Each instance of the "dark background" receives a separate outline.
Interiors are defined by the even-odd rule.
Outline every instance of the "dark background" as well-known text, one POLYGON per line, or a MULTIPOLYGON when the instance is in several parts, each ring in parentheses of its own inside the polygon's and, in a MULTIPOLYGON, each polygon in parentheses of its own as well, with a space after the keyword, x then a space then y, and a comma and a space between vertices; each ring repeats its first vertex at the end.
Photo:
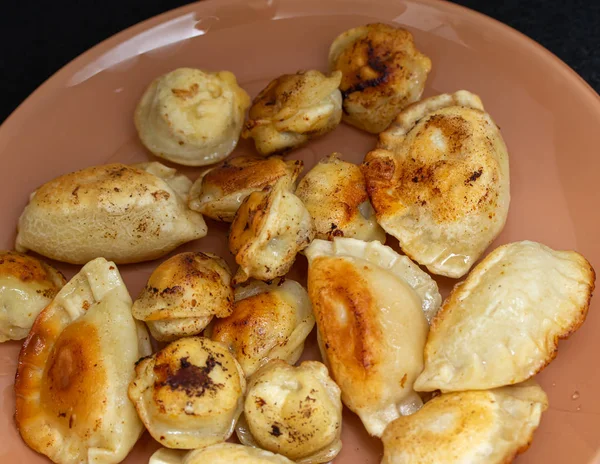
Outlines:
MULTIPOLYGON (((191 2, 179 0, 105 0, 99 1, 83 0, 33 1, 4 0, 0 14, 0 74, 2 93, 0 104, 0 122, 4 120, 32 91, 61 67, 77 56, 104 39, 128 27, 157 14, 191 2)), ((491 16, 515 28, 536 40, 557 55, 578 72, 596 91, 600 91, 600 0, 456 0, 455 2, 491 16)))

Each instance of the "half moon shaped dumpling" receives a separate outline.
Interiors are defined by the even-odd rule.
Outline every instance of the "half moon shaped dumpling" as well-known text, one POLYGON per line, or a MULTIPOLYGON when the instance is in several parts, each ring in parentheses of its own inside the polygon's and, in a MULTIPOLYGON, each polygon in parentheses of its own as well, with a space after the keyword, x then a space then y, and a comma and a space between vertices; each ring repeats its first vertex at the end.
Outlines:
POLYGON ((135 369, 135 377, 129 387, 129 396, 144 424, 153 438, 166 447, 180 449, 195 449, 227 440, 234 430, 235 423, 243 409, 243 396, 245 392, 246 383, 243 371, 235 359, 223 344, 201 337, 187 337, 173 342, 155 354, 139 361, 135 369))
POLYGON ((434 398, 413 415, 398 418, 388 426, 382 438, 384 445, 384 454, 381 464, 504 464, 512 462, 516 455, 523 452, 527 449, 540 422, 542 413, 548 408, 548 399, 543 390, 533 382, 485 391, 468 391, 444 394, 434 398))
POLYGON ((425 368, 414 384, 417 391, 454 391, 487 389, 521 382, 535 375, 554 359, 557 353, 558 340, 566 338, 577 330, 585 320, 595 281, 595 272, 583 256, 571 251, 555 251, 539 243, 524 241, 501 246, 491 253, 473 269, 465 281, 456 286, 433 321, 425 349, 425 368))
POLYGON ((378 241, 364 242, 355 239, 335 238, 333 242, 316 240, 304 251, 309 261, 308 287, 318 328, 319 344, 323 358, 330 369, 332 377, 341 388, 343 403, 360 417, 370 435, 381 436, 387 424, 401 415, 412 413, 422 405, 421 397, 413 391, 413 383, 423 368, 423 352, 428 330, 428 321, 438 309, 441 299, 435 281, 407 258, 399 255, 378 241))
POLYGON ((123 461, 142 433, 143 427, 132 404, 127 397, 127 388, 134 375, 134 365, 139 358, 150 354, 151 348, 145 326, 131 317, 131 299, 115 265, 101 258, 97 258, 84 266, 60 291, 49 306, 42 311, 36 320, 20 352, 15 383, 16 407, 15 419, 19 432, 28 446, 59 464, 84 463, 111 464, 123 461))
POLYGON ((187 208, 187 198, 180 196, 190 190, 191 181, 156 162, 130 166, 117 163, 87 168, 61 176, 43 185, 34 192, 19 221, 15 248, 19 251, 31 250, 50 258, 75 264, 83 264, 99 256, 119 263, 131 263, 154 259, 163 256, 181 244, 206 236, 207 229, 202 215, 187 208))
POLYGON ((342 73, 337 70, 327 77, 317 70, 308 70, 289 75, 283 75, 270 82, 253 101, 242 137, 254 139, 256 150, 263 156, 285 152, 304 145, 312 138, 323 135, 333 130, 340 123, 342 116, 342 97, 339 89, 342 73))
POLYGON ((444 94, 425 99, 404 109, 386 131, 380 134, 377 148, 367 154, 362 168, 367 184, 367 189, 379 223, 387 232, 398 239, 404 253, 433 273, 458 278, 466 273, 503 229, 507 217, 510 198, 508 153, 499 129, 484 108, 479 97, 466 91, 459 91, 453 94, 444 94))
POLYGON ((239 267, 234 279, 234 284, 244 282, 250 277, 267 281, 285 275, 294 263, 297 253, 303 250, 314 239, 315 229, 313 221, 302 201, 289 190, 286 182, 280 180, 274 187, 265 187, 261 192, 254 192, 247 197, 238 210, 231 226, 229 238, 229 247, 239 267))
POLYGON ((425 86, 426 79, 431 69, 431 60, 416 48, 412 34, 407 30, 380 23, 376 23, 353 28, 339 35, 330 46, 329 61, 330 69, 342 71, 343 75, 340 87, 343 98, 343 121, 368 132, 377 134, 386 129, 401 109, 420 98, 425 86))
POLYGON ((222 160, 232 152, 236 146, 243 126, 245 112, 250 104, 250 97, 238 84, 235 75, 227 71, 211 72, 190 68, 179 68, 155 79, 144 93, 135 111, 135 124, 142 143, 155 155, 173 162, 190 166, 199 166, 211 164, 222 160))
POLYGON ((278 280, 269 284, 259 281, 254 281, 235 289, 235 301, 233 313, 229 317, 214 320, 211 330, 211 339, 225 344, 235 356, 247 377, 251 376, 258 368, 272 359, 282 359, 292 364, 296 363, 302 354, 305 340, 313 329, 315 322, 310 301, 306 290, 297 282, 290 280, 278 280))
POLYGON ((326 240, 336 237, 348 237, 367 241, 376 240, 385 243, 386 236, 384 231, 377 223, 374 212, 367 194, 364 177, 357 165, 342 160, 340 153, 335 153, 322 159, 300 182, 295 193, 304 203, 313 218, 317 230, 316 238, 326 240))
POLYGON ((249 381, 243 415, 238 422, 236 431, 239 439, 244 444, 258 447, 282 454, 298 463, 313 464, 329 462, 341 451, 342 407, 340 387, 329 377, 326 365, 316 361, 306 361, 295 367, 281 360, 273 360, 257 371, 249 381))
POLYGON ((149 464, 230 464, 234 463, 239 464, 295 464, 286 457, 256 448, 230 443, 221 443, 188 452, 182 456, 173 450, 164 449, 160 449, 155 452, 150 459, 149 464))
POLYGON ((11 251, 0 251, 0 343, 10 340, 19 340, 26 337, 39 313, 49 304, 66 282, 64 276, 51 266, 31 256, 11 251))
POLYGON ((161 263, 152 273, 146 285, 132 306, 132 313, 135 318, 146 322, 153 337, 159 341, 170 341, 187 336, 200 334, 214 317, 226 317, 232 313, 234 296, 229 267, 223 259, 211 253, 185 252, 176 255, 161 263))
POLYGON ((194 184, 190 192, 190 208, 216 220, 228 222, 232 222, 236 212, 247 196, 268 186, 273 186, 282 179, 288 185, 289 189, 293 189, 297 178, 303 168, 303 162, 298 160, 289 160, 285 161, 280 157, 276 156, 265 158, 254 156, 239 156, 225 161, 214 168, 206 171, 194 184))

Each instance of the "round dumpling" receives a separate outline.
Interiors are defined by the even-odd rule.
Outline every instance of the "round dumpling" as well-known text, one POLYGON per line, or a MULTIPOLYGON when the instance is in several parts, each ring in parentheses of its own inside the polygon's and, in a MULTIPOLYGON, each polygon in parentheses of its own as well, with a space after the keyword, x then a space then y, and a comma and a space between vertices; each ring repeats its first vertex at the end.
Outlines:
POLYGON ((315 240, 305 251, 309 263, 308 276, 308 290, 316 320, 319 346, 324 362, 328 365, 332 377, 340 387, 344 404, 359 416, 369 434, 380 437, 387 425, 399 416, 413 413, 423 405, 420 396, 414 391, 413 384, 423 368, 423 352, 429 327, 428 322, 440 307, 441 299, 436 282, 409 259, 377 241, 368 242, 347 238, 336 238, 332 241, 315 240))
POLYGON ((398 418, 388 426, 382 438, 384 446, 384 453, 381 464, 457 464, 461 463, 478 464, 504 464, 512 462, 516 455, 527 449, 540 422, 542 413, 548 408, 548 399, 544 392, 536 383, 528 383, 484 391, 469 391, 445 394, 434 398, 424 405, 421 410, 412 415, 398 418))
POLYGON ((257 446, 283 455, 299 463, 323 463, 331 461, 341 450, 342 406, 340 389, 330 377, 326 366, 316 361, 306 361, 296 367, 292 366, 281 360, 274 360, 265 365, 254 374, 249 383, 245 402, 243 419, 238 422, 237 435, 241 442, 247 445, 257 446))
POLYGON ((229 71, 211 72, 189 68, 179 68, 155 79, 144 93, 135 111, 135 124, 142 143, 156 156, 181 164, 191 166, 200 166, 214 163, 227 157, 236 147, 243 125, 245 111, 251 103, 247 93, 238 86, 235 76, 229 71))
POLYGON ((371 133, 378 133, 386 129, 401 109, 420 99, 427 77, 431 69, 431 60, 416 49, 412 34, 404 29, 378 23, 352 28, 338 36, 332 43, 329 53, 330 69, 342 71, 343 75, 340 86, 343 99, 343 121, 371 133))
POLYGON ((313 138, 332 131, 342 119, 342 97, 338 87, 342 77, 341 72, 335 71, 329 77, 315 70, 309 70, 290 75, 283 75, 272 81, 259 94, 254 100, 249 112, 249 116, 242 137, 254 139, 257 151, 264 156, 288 151, 303 145, 313 138))
POLYGON ((129 397, 135 406, 139 416, 153 438, 166 447, 180 449, 194 449, 225 441, 233 432, 235 424, 243 408, 243 397, 246 386, 244 374, 240 366, 224 345, 202 337, 189 337, 174 341, 155 354, 139 361, 135 369, 135 377, 129 387, 129 397))
POLYGON ((10 340, 19 340, 25 338, 39 313, 49 304, 66 282, 64 276, 51 266, 37 259, 18 252, 6 251, 0 251, 0 343, 10 340))
POLYGON ((190 208, 216 220, 228 222, 232 222, 236 212, 241 204, 250 193, 261 190, 268 186, 273 186, 279 181, 285 182, 291 190, 294 186, 297 178, 303 168, 303 162, 298 160, 284 161, 281 157, 275 156, 267 158, 252 156, 239 156, 225 161, 214 168, 207 170, 194 184, 190 192, 190 208))
POLYGON ((178 254, 161 263, 152 273, 146 285, 133 305, 132 312, 135 318, 146 322, 154 338, 160 341, 169 341, 187 336, 200 334, 214 317, 226 317, 232 313, 234 298, 230 272, 226 262, 221 258, 211 253, 187 252, 178 254))
POLYGON ((221 443, 188 452, 182 455, 181 452, 164 449, 160 449, 155 452, 150 459, 149 464, 259 464, 295 464, 283 456, 255 448, 231 443, 221 443))
POLYGON ((15 383, 16 408, 15 419, 17 427, 25 443, 36 451, 45 455, 57 464, 90 463, 116 464, 123 461, 142 433, 144 428, 127 396, 127 388, 134 375, 134 365, 138 359, 151 353, 150 341, 145 326, 131 317, 131 299, 114 263, 98 258, 84 266, 58 293, 53 300, 38 316, 20 352, 15 383))
POLYGON ((19 220, 15 249, 19 251, 31 250, 49 258, 75 264, 82 264, 97 257, 103 257, 118 263, 130 263, 156 259, 168 253, 181 244, 206 236, 207 229, 202 215, 188 209, 186 203, 191 181, 159 163, 154 162, 135 166, 128 166, 119 163, 92 167, 61 176, 43 185, 33 193, 19 220))
POLYGON ((314 220, 316 231, 316 238, 330 240, 334 237, 348 237, 367 241, 376 240, 384 243, 386 238, 385 231, 377 224, 374 212, 367 194, 364 177, 359 167, 352 163, 343 161, 339 153, 334 153, 320 161, 300 182, 295 193, 303 202, 314 220))
POLYGON ((251 277, 267 281, 286 274, 294 263, 297 253, 305 249, 315 236, 315 227, 310 214, 300 199, 288 190, 287 183, 279 181, 274 187, 267 187, 259 192, 254 192, 247 197, 238 210, 231 226, 229 238, 229 247, 240 267, 234 278, 234 283, 241 283, 251 277))
POLYGON ((499 129, 489 115, 484 110, 479 97, 466 91, 459 91, 452 95, 444 94, 426 99, 402 111, 391 126, 379 136, 378 148, 368 153, 362 167, 368 190, 379 224, 390 234, 397 238, 404 253, 433 273, 456 278, 463 276, 502 230, 507 217, 510 199, 508 152, 499 129))
POLYGON ((269 284, 258 281, 253 281, 246 285, 236 288, 234 309, 231 316, 214 321, 211 330, 211 339, 224 343, 236 357, 247 377, 251 376, 259 367, 272 359, 282 359, 292 364, 298 361, 303 351, 305 340, 312 330, 315 322, 307 292, 299 283, 291 280, 279 280, 269 284))

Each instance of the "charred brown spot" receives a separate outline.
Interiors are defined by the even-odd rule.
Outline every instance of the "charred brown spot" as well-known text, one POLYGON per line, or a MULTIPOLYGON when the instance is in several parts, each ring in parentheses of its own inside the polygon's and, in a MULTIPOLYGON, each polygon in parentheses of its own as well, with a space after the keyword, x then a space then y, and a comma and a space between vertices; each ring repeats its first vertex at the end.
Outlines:
POLYGON ((282 433, 280 429, 277 425, 272 425, 270 434, 273 436, 278 437, 282 435, 282 433))
POLYGON ((479 170, 473 172, 470 176, 470 177, 465 180, 465 184, 468 185, 475 181, 481 176, 483 172, 482 168, 477 169, 479 170))
POLYGON ((255 404, 257 408, 261 408, 261 409, 267 404, 265 400, 263 398, 257 397, 255 400, 255 404))
POLYGON ((217 365, 222 366, 220 362, 216 360, 214 356, 210 354, 207 359, 205 365, 201 367, 196 366, 190 363, 188 357, 184 357, 180 359, 180 368, 174 373, 168 368, 166 374, 166 379, 163 384, 168 386, 173 390, 185 391, 188 396, 193 396, 198 397, 202 396, 207 392, 215 392, 224 386, 223 384, 215 383, 209 375, 217 365))
POLYGON ((171 287, 168 287, 164 289, 160 292, 161 296, 170 295, 181 293, 183 292, 183 288, 180 286, 175 286, 171 287))

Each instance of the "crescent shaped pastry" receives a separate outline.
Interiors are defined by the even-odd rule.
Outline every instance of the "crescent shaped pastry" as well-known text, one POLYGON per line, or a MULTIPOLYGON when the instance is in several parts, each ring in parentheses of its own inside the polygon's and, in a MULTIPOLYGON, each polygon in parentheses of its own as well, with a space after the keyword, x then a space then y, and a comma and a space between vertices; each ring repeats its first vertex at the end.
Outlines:
POLYGON ((422 409, 412 415, 398 418, 388 426, 382 438, 384 445, 384 454, 381 464, 507 464, 513 461, 517 454, 524 452, 532 441, 533 434, 539 425, 542 413, 548 408, 548 399, 544 392, 536 383, 529 383, 483 391, 468 391, 443 394, 434 398, 425 404, 422 409))
POLYGON ((499 128, 485 111, 479 97, 467 91, 460 91, 453 94, 443 94, 423 100, 403 110, 386 131, 380 134, 378 147, 366 156, 362 167, 368 190, 379 224, 390 234, 397 238, 404 253, 433 273, 455 278, 463 276, 502 230, 506 221, 510 200, 508 153, 499 128))
POLYGON ((100 256, 118 263, 131 263, 155 259, 166 254, 182 244, 205 236, 207 229, 202 215, 187 208, 187 192, 191 186, 190 180, 157 162, 131 166, 116 163, 88 168, 61 176, 43 185, 33 193, 19 220, 15 249, 19 251, 31 250, 49 258, 75 264, 82 264, 100 256))
POLYGON ((127 388, 134 375, 134 363, 151 352, 149 337, 143 324, 135 321, 131 315, 131 299, 115 265, 101 258, 97 258, 84 266, 59 292, 50 304, 38 316, 20 352, 15 383, 16 407, 15 419, 19 432, 28 446, 59 464, 85 463, 96 464, 113 464, 123 461, 142 433, 143 427, 132 404, 127 397, 127 388))
POLYGON ((425 350, 425 368, 414 384, 417 391, 454 391, 488 389, 522 382, 539 372, 554 359, 557 353, 558 340, 566 338, 577 330, 585 319, 595 282, 595 274, 590 264, 580 254, 570 251, 555 251, 539 243, 525 241, 508 244, 497 248, 475 267, 464 282, 457 284, 432 323, 425 350))
POLYGON ((405 256, 401 256, 377 241, 367 243, 355 239, 337 238, 332 242, 315 240, 305 253, 309 261, 308 288, 317 324, 319 344, 323 358, 330 369, 332 377, 341 388, 344 404, 357 414, 371 435, 380 436, 388 424, 401 415, 412 413, 422 405, 421 397, 412 389, 414 381, 423 369, 423 351, 428 330, 428 320, 438 309, 441 299, 435 281, 405 256))

